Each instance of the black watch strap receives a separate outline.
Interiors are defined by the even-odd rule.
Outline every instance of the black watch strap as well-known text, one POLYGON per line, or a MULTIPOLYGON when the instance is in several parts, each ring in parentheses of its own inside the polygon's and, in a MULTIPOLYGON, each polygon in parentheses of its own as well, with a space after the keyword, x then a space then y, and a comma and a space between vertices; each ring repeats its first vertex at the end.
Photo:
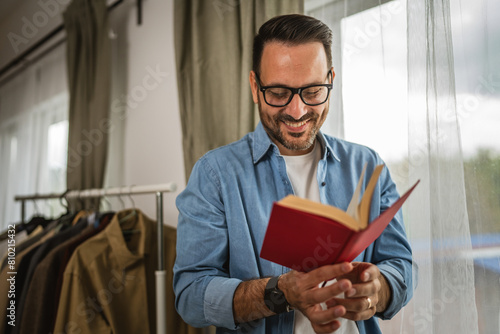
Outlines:
POLYGON ((266 285, 264 296, 264 301, 267 307, 273 312, 277 314, 288 312, 290 311, 290 306, 284 294, 278 287, 278 283, 280 276, 275 276, 270 279, 266 285))

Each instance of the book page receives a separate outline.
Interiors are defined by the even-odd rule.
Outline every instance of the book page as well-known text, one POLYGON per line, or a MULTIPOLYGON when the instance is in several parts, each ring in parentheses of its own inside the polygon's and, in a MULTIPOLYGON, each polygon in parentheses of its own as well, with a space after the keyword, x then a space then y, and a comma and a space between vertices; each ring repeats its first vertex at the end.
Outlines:
POLYGON ((360 217, 359 216, 358 208, 360 201, 360 194, 365 172, 367 167, 367 163, 365 163, 356 188, 348 207, 346 211, 349 215, 353 217, 355 220, 359 222, 360 217))
POLYGON ((287 207, 305 212, 333 220, 355 231, 359 231, 359 226, 358 222, 344 211, 331 205, 327 205, 302 198, 293 195, 289 195, 277 203, 285 207, 287 207))
POLYGON ((368 225, 369 213, 372 196, 379 177, 384 167, 385 166, 381 164, 376 166, 371 177, 369 182, 362 197, 361 202, 358 207, 358 213, 360 218, 359 223, 361 224, 360 228, 365 229, 368 225))

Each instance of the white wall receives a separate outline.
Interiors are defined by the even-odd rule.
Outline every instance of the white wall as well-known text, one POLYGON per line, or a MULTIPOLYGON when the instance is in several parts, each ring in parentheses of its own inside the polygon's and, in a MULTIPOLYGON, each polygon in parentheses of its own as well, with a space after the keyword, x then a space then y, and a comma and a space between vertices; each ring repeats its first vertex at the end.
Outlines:
MULTIPOLYGON (((178 98, 175 65, 173 21, 173 0, 149 0, 143 2, 143 24, 137 27, 135 7, 130 13, 128 25, 129 46, 128 53, 128 95, 138 106, 127 111, 124 144, 124 185, 175 182, 179 190, 174 194, 165 194, 165 222, 173 225, 177 225, 177 211, 174 204, 175 197, 185 186, 181 126, 179 114, 178 98), (152 79, 151 71, 157 72, 157 80, 152 79), (148 92, 142 101, 144 91, 148 92)), ((151 216, 155 218, 155 206, 151 196, 142 196, 135 199, 135 204, 151 216)))
MULTIPOLYGON (((185 186, 185 179, 183 165, 182 138, 179 114, 175 65, 173 26, 173 0, 143 0, 143 22, 141 26, 137 25, 136 0, 126 0, 110 14, 112 31, 119 35, 112 43, 119 43, 121 61, 126 74, 122 75, 124 82, 118 82, 127 94, 113 97, 128 101, 126 113, 122 115, 123 123, 117 123, 116 132, 111 134, 114 150, 109 152, 111 159, 106 186, 116 186, 145 185, 172 182, 176 183, 178 190, 174 193, 164 195, 164 219, 167 224, 176 225, 177 213, 174 203, 175 197, 185 186)), ((0 23, 0 66, 3 66, 24 50, 62 23, 61 13, 70 0, 22 0, 0 23), (19 36, 23 42, 16 45, 12 42, 13 34, 19 36)), ((155 195, 134 196, 135 205, 152 218, 156 218, 155 195)), ((124 197, 125 206, 130 207, 130 201, 124 197)), ((114 207, 116 202, 112 201, 115 211, 121 207, 114 207)))

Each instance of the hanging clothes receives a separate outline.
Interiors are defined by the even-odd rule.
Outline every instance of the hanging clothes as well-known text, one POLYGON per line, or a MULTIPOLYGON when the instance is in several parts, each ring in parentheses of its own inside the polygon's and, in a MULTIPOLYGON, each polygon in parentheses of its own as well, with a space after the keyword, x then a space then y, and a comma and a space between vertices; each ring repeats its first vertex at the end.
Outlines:
MULTIPOLYGON (((55 325, 53 333, 70 333, 76 331, 80 333, 156 333, 155 270, 157 263, 157 224, 136 208, 117 213, 105 230, 84 242, 75 250, 65 270, 55 325)), ((166 287, 170 294, 167 313, 168 332, 177 334, 201 332, 186 325, 174 310, 172 280, 168 278, 166 287)), ((163 237, 165 245, 174 241, 167 226, 163 237)), ((172 275, 172 267, 168 267, 168 277, 172 275)))
MULTIPOLYGON (((28 263, 31 259, 34 253, 32 251, 55 234, 56 224, 54 224, 39 240, 21 251, 16 248, 15 262, 12 267, 7 264, 7 257, 5 260, 5 264, 0 273, 0 333, 10 333, 13 326, 7 324, 13 319, 7 318, 8 307, 9 307, 12 300, 16 301, 17 294, 14 298, 9 297, 10 281, 7 279, 14 277, 16 286, 21 285, 23 281, 24 274, 27 267, 22 263, 28 263), (13 271, 16 274, 8 274, 13 271)), ((17 306, 14 304, 15 308, 17 312, 17 306)), ((17 318, 15 318, 16 322, 17 318)))
POLYGON ((60 244, 49 252, 36 268, 33 274, 31 282, 25 298, 28 302, 24 303, 22 317, 20 318, 19 333, 23 334, 40 333, 50 333, 54 327, 64 271, 74 250, 81 244, 88 239, 99 233, 107 226, 115 213, 107 213, 100 216, 98 227, 88 226, 79 234, 60 244))
POLYGON ((61 224, 64 229, 31 251, 32 253, 30 261, 23 261, 22 264, 27 268, 19 268, 23 273, 23 281, 21 285, 20 282, 16 282, 16 299, 17 309, 16 316, 18 323, 18 325, 14 327, 10 327, 11 329, 10 333, 14 334, 18 334, 21 327, 20 324, 24 311, 24 307, 26 302, 26 298, 33 275, 38 265, 52 249, 56 247, 66 240, 80 234, 87 226, 87 220, 83 217, 79 219, 78 215, 70 221, 73 223, 77 221, 74 226, 61 224))
MULTIPOLYGON (((37 226, 28 236, 26 239, 19 244, 16 243, 16 254, 19 254, 27 248, 36 243, 42 238, 51 230, 56 227, 58 221, 52 221, 52 222, 45 227, 45 228, 41 225, 37 226)), ((7 263, 7 254, 4 254, 1 260, 1 266, 0 270, 3 270, 7 263)))
MULTIPOLYGON (((72 333, 79 328, 79 333, 156 333, 156 299, 155 272, 157 265, 157 224, 136 208, 116 213, 98 214, 81 211, 77 214, 65 215, 52 221, 38 217, 30 226, 30 233, 23 242, 16 243, 15 267, 11 269, 6 255, 0 261, 0 333, 11 334, 31 334, 72 333), (15 272, 16 287, 15 298, 9 297, 9 272, 15 272), (15 300, 15 326, 9 325, 7 306, 15 300)), ((175 310, 173 286, 173 267, 176 255, 176 228, 164 225, 163 237, 166 272, 166 293, 167 309, 165 313, 168 334, 201 334, 204 330, 191 327, 184 322, 175 310)), ((24 226, 19 231, 28 232, 24 226)))
MULTIPOLYGON (((21 244, 16 249, 15 263, 13 267, 5 265, 0 274, 0 333, 10 334, 18 328, 19 319, 19 313, 23 311, 19 306, 19 302, 21 298, 24 285, 29 282, 28 274, 30 270, 30 265, 33 258, 38 259, 36 255, 39 248, 46 242, 56 235, 56 233, 71 225, 73 216, 62 216, 55 224, 49 224, 50 228, 39 240, 20 252, 21 244), (9 325, 8 322, 13 320, 7 317, 7 309, 13 299, 15 302, 15 322, 16 326, 9 325), (7 279, 15 276, 15 298, 9 298, 10 283, 7 279), (16 274, 8 274, 13 272, 16 274)), ((74 232, 78 233, 79 231, 74 232)))
POLYGON ((5 257, 6 259, 8 252, 9 246, 11 247, 20 244, 28 238, 28 234, 26 230, 21 230, 18 232, 16 228, 16 232, 14 238, 15 243, 13 244, 9 243, 9 241, 12 242, 11 239, 7 238, 0 240, 0 258, 5 257))

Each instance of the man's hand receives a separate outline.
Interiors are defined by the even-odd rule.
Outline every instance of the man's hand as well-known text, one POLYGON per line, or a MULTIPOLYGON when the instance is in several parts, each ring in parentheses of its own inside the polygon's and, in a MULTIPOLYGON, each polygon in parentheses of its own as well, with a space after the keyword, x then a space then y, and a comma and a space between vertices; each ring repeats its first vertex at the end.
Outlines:
POLYGON ((348 279, 352 284, 352 288, 344 294, 346 298, 333 298, 327 302, 328 308, 342 306, 347 310, 343 317, 347 319, 356 321, 369 319, 377 312, 383 312, 386 308, 390 300, 391 294, 390 288, 385 278, 380 272, 377 266, 370 263, 358 262, 353 264, 353 270, 337 278, 338 279, 348 279))
MULTIPOLYGON (((310 321, 316 333, 330 333, 340 328, 340 323, 337 319, 341 317, 355 321, 369 319, 377 312, 383 312, 387 306, 391 296, 390 288, 385 279, 376 266, 370 263, 344 263, 324 266, 306 273, 293 270, 281 276, 278 282, 278 288, 283 291, 288 302, 292 307, 301 311, 310 321), (335 283, 322 287, 323 282, 337 278, 335 283), (346 298, 337 298, 341 293, 345 294, 346 298), (327 308, 323 309, 320 303, 325 303, 327 308)), ((266 284, 269 278, 242 282, 236 289, 233 304, 235 323, 239 324, 274 315, 265 305, 263 297, 266 284)))
POLYGON ((292 307, 300 310, 311 322, 312 326, 316 333, 330 333, 336 330, 340 327, 340 322, 336 319, 346 315, 346 307, 340 304, 331 307, 323 310, 320 304, 328 301, 340 294, 352 290, 352 285, 350 279, 341 279, 342 276, 347 276, 353 269, 353 265, 349 263, 344 263, 332 265, 324 266, 307 273, 299 272, 293 270, 286 274, 282 275, 278 283, 279 289, 283 291, 288 302, 292 307), (337 282, 331 285, 321 288, 320 285, 324 282, 334 278, 338 278, 337 282))

